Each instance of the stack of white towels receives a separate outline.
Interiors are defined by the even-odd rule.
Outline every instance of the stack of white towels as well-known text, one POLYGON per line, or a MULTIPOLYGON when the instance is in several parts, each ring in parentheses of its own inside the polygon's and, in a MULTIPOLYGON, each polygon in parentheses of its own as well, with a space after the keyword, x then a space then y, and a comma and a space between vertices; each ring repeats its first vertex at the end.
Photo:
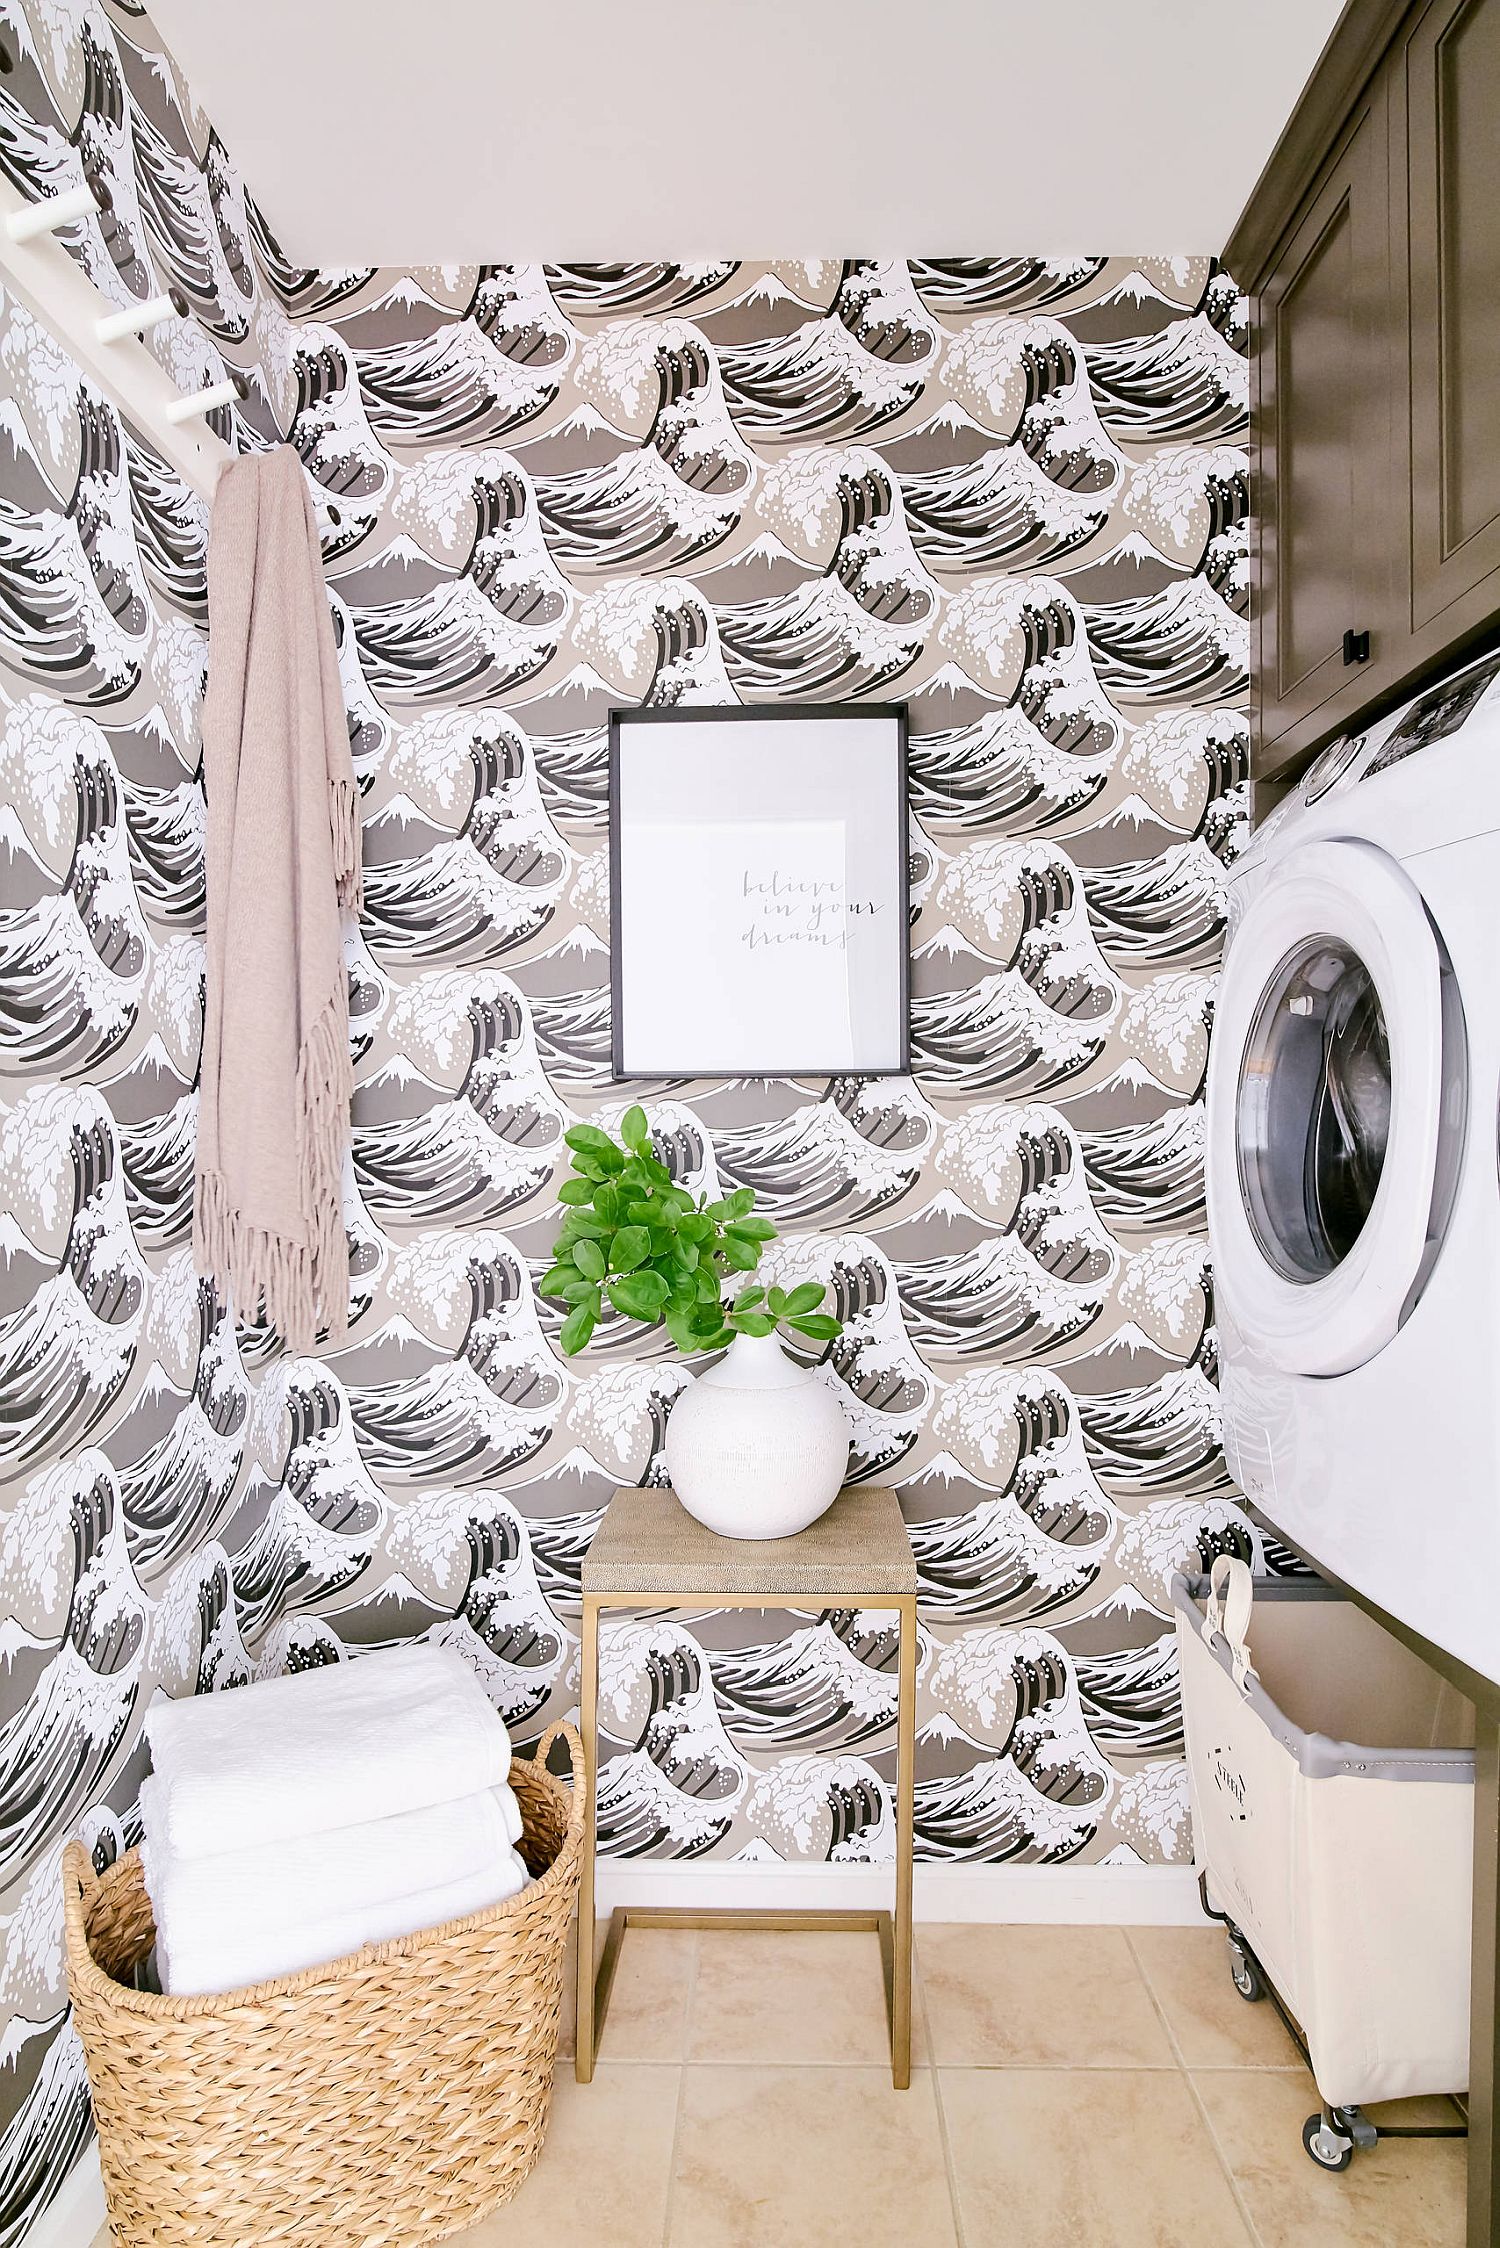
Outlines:
POLYGON ((507 1730, 468 1666, 450 1650, 414 1644, 219 1694, 158 1703, 146 1721, 154 1771, 141 1790, 143 1872, 157 1923, 157 1973, 168 1994, 219 1992, 342 1958, 362 1947, 483 1910, 517 1893, 529 1877, 517 1849, 522 1819, 508 1779, 511 1751, 507 1730))

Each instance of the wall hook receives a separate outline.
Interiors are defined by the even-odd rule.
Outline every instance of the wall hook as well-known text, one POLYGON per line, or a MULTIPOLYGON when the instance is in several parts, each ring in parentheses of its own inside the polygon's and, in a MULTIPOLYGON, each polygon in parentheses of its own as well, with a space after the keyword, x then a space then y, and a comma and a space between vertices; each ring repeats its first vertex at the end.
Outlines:
POLYGON ((12 242, 23 243, 46 233, 52 233, 76 221, 112 209, 112 198, 106 185, 99 180, 43 199, 8 217, 5 229, 12 242))
POLYGON ((187 318, 190 309, 183 291, 174 287, 166 293, 98 318, 94 325, 99 342, 109 343, 134 335, 144 335, 172 318, 187 318))
POLYGON ((198 415, 204 415, 243 400, 248 396, 249 385, 244 375, 235 370, 223 381, 191 394, 183 395, 168 403, 164 409, 165 419, 173 425, 179 425, 198 415))

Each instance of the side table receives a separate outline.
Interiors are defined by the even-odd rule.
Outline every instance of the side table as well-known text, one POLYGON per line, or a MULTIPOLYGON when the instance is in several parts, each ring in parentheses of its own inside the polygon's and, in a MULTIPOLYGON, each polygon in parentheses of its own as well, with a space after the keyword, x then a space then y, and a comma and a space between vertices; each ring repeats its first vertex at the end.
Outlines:
POLYGON ((890 2022, 893 2083, 898 2090, 910 2084, 913 1821, 918 1577, 895 1492, 879 1487, 850 1486, 820 1520, 793 1538, 750 1542, 720 1538, 687 1514, 669 1490, 623 1488, 615 1492, 583 1563, 581 1719, 587 1801, 579 1905, 575 2076, 583 2084, 592 2079, 597 2042, 624 1933, 629 1925, 692 1927, 734 1925, 764 1930, 836 1929, 874 1931, 880 1936, 890 2022), (596 1971, 593 1956, 598 1751, 599 1619, 603 1608, 820 1608, 852 1604, 896 1611, 899 1617, 895 1911, 692 1911, 667 1907, 616 1909, 596 1971))

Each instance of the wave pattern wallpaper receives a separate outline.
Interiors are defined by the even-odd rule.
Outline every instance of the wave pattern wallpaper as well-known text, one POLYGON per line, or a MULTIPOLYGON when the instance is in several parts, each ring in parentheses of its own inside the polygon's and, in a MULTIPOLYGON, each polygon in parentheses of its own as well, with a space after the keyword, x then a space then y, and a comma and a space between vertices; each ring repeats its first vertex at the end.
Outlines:
MULTIPOLYGON (((31 196, 102 176, 113 208, 65 239, 114 302, 179 286, 193 310, 151 340, 184 388, 241 367, 251 395, 215 425, 241 449, 290 438, 315 485, 364 809, 367 911, 347 943, 358 1086, 347 1205, 354 1320, 346 1348, 293 1359, 195 1278, 188 1249, 204 913, 198 709, 205 664, 204 510, 17 303, 0 310, 0 780, 6 801, 0 947, 5 1296, 0 1312, 0 1919, 0 2248, 15 2243, 85 2142, 87 2097, 63 1997, 58 1852, 80 1824, 102 1863, 134 1836, 146 1705, 425 1634, 461 1650, 524 1741, 576 1704, 578 1567, 612 1488, 653 1478, 682 1367, 648 1332, 608 1321, 578 1362, 559 1354, 557 1306, 537 1297, 571 1120, 616 1120, 630 1094, 609 1081, 606 716, 617 705, 867 698, 909 706, 914 1069, 900 1080, 680 1083, 647 1089, 657 1147, 693 1189, 750 1186, 782 1229, 768 1272, 828 1281, 846 1328, 822 1370, 852 1419, 855 1475, 898 1485, 922 1575, 918 1852, 930 1862, 1185 1861, 1190 1851, 1167 1577, 1184 1549, 1256 1551, 1221 1459, 1202 1195, 1202 1094, 1227 865, 1247 809, 1243 305, 1206 260, 1005 258, 307 272, 286 261, 139 9, 0 0, 0 165, 31 196)), ((602 1830, 608 1849, 669 1859, 878 1861, 891 1855, 895 1647, 885 1615, 618 1619, 605 1638, 602 1830)))

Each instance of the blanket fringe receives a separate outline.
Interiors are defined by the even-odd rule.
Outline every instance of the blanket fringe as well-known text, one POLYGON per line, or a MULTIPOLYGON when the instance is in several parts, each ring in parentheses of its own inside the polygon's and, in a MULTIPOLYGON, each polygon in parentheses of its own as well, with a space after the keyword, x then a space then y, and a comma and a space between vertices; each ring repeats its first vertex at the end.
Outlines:
POLYGON ((346 1337, 348 1322, 348 1258, 342 1206, 342 1164, 352 1090, 345 989, 341 985, 319 1013, 301 1046, 297 1077, 297 1131, 306 1237, 297 1240, 244 1222, 221 1171, 199 1171, 193 1229, 196 1265, 229 1292, 239 1317, 252 1321, 259 1312, 295 1350, 312 1350, 321 1330, 334 1343, 346 1337))
POLYGON ((330 781, 330 812, 337 897, 340 908, 359 913, 362 905, 362 858, 360 798, 357 782, 338 776, 330 781))

